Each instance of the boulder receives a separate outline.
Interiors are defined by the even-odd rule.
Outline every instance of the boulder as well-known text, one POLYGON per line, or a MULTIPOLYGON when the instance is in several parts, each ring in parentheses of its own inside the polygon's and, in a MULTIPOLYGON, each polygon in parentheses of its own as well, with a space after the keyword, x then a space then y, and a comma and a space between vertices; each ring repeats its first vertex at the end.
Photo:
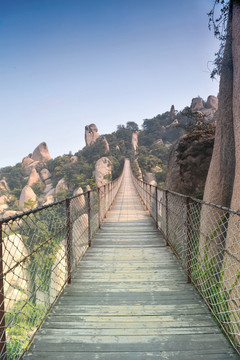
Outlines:
POLYGON ((48 148, 46 143, 44 142, 43 142, 39 144, 33 152, 32 156, 32 160, 42 162, 46 162, 50 160, 51 160, 51 156, 50 156, 48 148))
POLYGON ((63 287, 66 281, 68 275, 67 270, 67 258, 66 253, 67 255, 66 246, 66 241, 62 241, 55 256, 55 259, 52 267, 50 284, 49 291, 50 299, 50 303, 52 303, 56 298, 59 294, 63 287))
POLYGON ((29 185, 26 185, 23 189, 20 196, 19 203, 19 207, 24 210, 30 210, 28 209, 33 208, 37 207, 37 196, 29 185), (25 204, 29 202, 31 203, 28 205, 25 204))
POLYGON ((35 168, 32 168, 28 181, 28 185, 31 186, 34 184, 39 183, 37 182, 41 182, 40 176, 39 175, 35 168))
POLYGON ((111 178, 111 169, 112 171, 111 161, 106 157, 102 157, 96 162, 95 166, 95 170, 93 174, 94 175, 97 186, 99 187, 108 183, 108 182, 111 178))
POLYGON ((8 205, 6 204, 1 204, 0 207, 0 213, 1 213, 7 209, 8 209, 8 205))
POLYGON ((45 168, 41 170, 40 173, 41 177, 44 182, 50 178, 51 178, 51 174, 48 169, 45 168))
POLYGON ((95 124, 91 124, 86 126, 85 127, 85 138, 86 146, 92 145, 99 137, 98 130, 97 126, 95 124))
POLYGON ((74 264, 73 265, 76 263, 86 250, 88 246, 88 216, 87 214, 83 214, 78 218, 74 221, 72 229, 72 251, 74 264))
POLYGON ((47 205, 54 202, 54 198, 53 195, 49 195, 45 197, 45 203, 44 201, 43 205, 47 205))
POLYGON ((19 212, 20 211, 9 210, 5 211, 2 215, 1 218, 5 218, 14 216, 18 214, 19 212))
POLYGON ((71 200, 71 211, 79 212, 80 211, 85 207, 85 196, 80 194, 83 194, 83 189, 80 187, 78 187, 78 188, 74 190, 73 195, 74 196, 80 195, 79 196, 71 200))
MULTIPOLYGON (((6 280, 4 280, 5 308, 9 311, 16 303, 16 301, 26 299, 27 297, 28 276, 26 268, 27 264, 26 262, 22 262, 21 266, 17 266, 14 270, 9 272, 6 276, 6 280)), ((12 268, 21 260, 29 254, 25 246, 20 234, 16 233, 3 238, 3 272, 5 272, 12 268)))
POLYGON ((63 178, 59 180, 57 184, 55 192, 58 193, 60 191, 64 190, 68 190, 68 186, 66 185, 65 180, 65 179, 63 178))

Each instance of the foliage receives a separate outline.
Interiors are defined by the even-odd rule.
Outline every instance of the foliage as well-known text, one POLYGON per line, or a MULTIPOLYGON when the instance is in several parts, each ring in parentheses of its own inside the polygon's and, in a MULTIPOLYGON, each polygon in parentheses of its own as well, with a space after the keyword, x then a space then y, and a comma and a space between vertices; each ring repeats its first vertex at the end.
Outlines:
POLYGON ((0 169, 0 179, 1 179, 5 177, 10 190, 12 190, 15 188, 23 188, 25 185, 26 179, 25 181, 25 176, 26 176, 23 169, 22 168, 20 163, 16 165, 12 167, 12 166, 5 167, 0 169))
POLYGON ((216 75, 220 75, 221 71, 222 62, 225 45, 227 33, 226 32, 228 18, 230 5, 232 3, 228 0, 215 0, 214 3, 212 10, 208 13, 209 21, 209 29, 214 31, 215 36, 220 42, 219 50, 215 53, 215 58, 213 62, 213 69, 211 72, 210 76, 213 80, 216 76, 216 75), (223 5, 220 9, 220 13, 216 16, 216 6, 219 4, 223 5))
POLYGON ((38 181, 38 182, 32 185, 31 187, 35 194, 38 196, 43 192, 44 188, 44 184, 40 181, 38 181))
POLYGON ((7 360, 14 360, 19 358, 19 354, 22 354, 29 342, 29 339, 40 323, 44 315, 44 307, 41 305, 34 305, 30 300, 26 305, 24 301, 18 301, 10 312, 6 312, 5 323, 11 325, 7 327, 7 338, 9 339, 7 342, 7 360))

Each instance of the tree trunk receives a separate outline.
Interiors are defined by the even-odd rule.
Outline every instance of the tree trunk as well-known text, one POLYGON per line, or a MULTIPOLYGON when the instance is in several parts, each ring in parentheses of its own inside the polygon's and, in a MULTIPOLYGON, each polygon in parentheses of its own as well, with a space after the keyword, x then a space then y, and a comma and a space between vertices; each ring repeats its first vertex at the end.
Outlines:
MULTIPOLYGON (((227 30, 227 36, 223 59, 221 74, 219 93, 219 107, 217 112, 216 129, 215 139, 213 153, 206 182, 203 200, 209 202, 221 205, 225 207, 229 207, 231 202, 233 184, 235 169, 235 153, 232 100, 233 96, 233 70, 232 47, 232 5, 230 7, 227 30)), ((203 204, 201 212, 201 226, 200 224, 201 233, 199 245, 199 254, 200 260, 206 268, 211 258, 218 268, 220 267, 223 254, 219 247, 224 246, 226 234, 226 230, 228 219, 224 218, 224 211, 205 205, 203 204), (225 226, 221 226, 223 222, 225 226)))
MULTIPOLYGON (((223 266, 223 286, 229 298, 228 308, 231 321, 231 332, 235 334, 235 339, 239 345, 240 339, 240 331, 240 312, 239 308, 240 304, 240 235, 240 216, 232 214, 230 216, 226 241, 226 249, 223 266)), ((240 0, 239 0, 233 2, 232 36, 233 73, 233 120, 234 128, 235 150, 236 167, 231 205, 230 207, 235 210, 240 210, 240 0)))

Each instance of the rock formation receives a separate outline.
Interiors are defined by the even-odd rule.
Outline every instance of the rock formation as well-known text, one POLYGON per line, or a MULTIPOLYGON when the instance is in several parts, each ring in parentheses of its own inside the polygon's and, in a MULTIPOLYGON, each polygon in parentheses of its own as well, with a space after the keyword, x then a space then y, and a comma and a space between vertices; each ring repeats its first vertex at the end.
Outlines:
POLYGON ((148 173, 144 174, 144 181, 149 184, 152 185, 157 186, 157 182, 156 179, 155 174, 151 172, 146 172, 148 173))
POLYGON ((39 175, 35 168, 32 168, 28 181, 28 185, 31 186, 34 184, 39 183, 37 182, 41 182, 40 176, 39 175))
POLYGON ((104 135, 103 140, 106 146, 106 152, 108 153, 110 151, 109 144, 105 136, 104 135))
POLYGON ((40 173, 42 180, 45 182, 51 178, 51 174, 48 169, 45 168, 41 170, 40 173))
POLYGON ((135 156, 137 154, 138 140, 138 132, 133 132, 132 135, 132 145, 134 152, 135 156))
POLYGON ((37 168, 35 167, 40 163, 45 163, 50 160, 51 160, 51 157, 48 150, 47 144, 44 142, 43 142, 37 146, 33 153, 34 154, 30 154, 22 159, 22 167, 27 175, 30 175, 31 173, 33 168, 37 168))
POLYGON ((99 137, 97 126, 95 124, 92 124, 85 126, 85 138, 86 146, 92 145, 99 137))
MULTIPOLYGON (((199 114, 200 118, 202 114, 202 118, 204 122, 210 122, 213 120, 215 112, 217 111, 218 107, 218 98, 212 95, 210 95, 210 97, 209 95, 206 103, 205 103, 202 98, 198 97, 192 99, 192 102, 190 107, 190 111, 194 114, 199 114)), ((184 110, 183 113, 184 115, 184 110)))
POLYGON ((68 190, 68 186, 67 186, 65 181, 63 177, 62 179, 59 180, 56 186, 55 192, 58 193, 60 191, 64 190, 68 190))
POLYGON ((199 97, 195 97, 197 98, 193 98, 191 104, 191 109, 197 111, 203 109, 204 107, 203 99, 199 97))
POLYGON ((212 154, 214 141, 214 129, 207 130, 197 130, 190 134, 183 135, 177 142, 171 152, 169 160, 166 178, 166 188, 170 190, 188 195, 197 196, 203 191, 212 154))
POLYGON ((171 121, 174 121, 176 113, 174 105, 172 105, 170 111, 170 117, 171 121))
POLYGON ((29 185, 26 185, 23 189, 20 196, 19 203, 19 207, 24 210, 30 210, 28 209, 33 208, 37 207, 37 196, 29 185))
POLYGON ((52 195, 47 195, 45 198, 45 200, 43 204, 43 205, 47 205, 53 203, 54 201, 54 196, 52 195))
POLYGON ((50 160, 51 160, 51 156, 50 156, 48 148, 46 143, 44 142, 43 142, 39 144, 33 152, 32 157, 31 157, 33 161, 46 162, 50 160))
POLYGON ((71 211, 79 212, 80 211, 85 207, 85 196, 79 194, 83 194, 83 189, 80 187, 74 190, 73 195, 74 196, 79 195, 79 196, 71 201, 71 211))
MULTIPOLYGON (((9 272, 6 276, 6 281, 4 283, 5 307, 9 310, 15 305, 17 300, 22 300, 27 298, 27 278, 26 262, 22 262, 21 266, 17 266, 14 271, 9 272)), ((18 261, 22 259, 28 255, 28 251, 24 245, 24 243, 20 234, 15 233, 3 238, 4 247, 3 245, 4 252, 3 255, 3 272, 7 272, 8 270, 16 265, 18 261)))
POLYGON ((94 175, 97 186, 99 187, 108 183, 108 182, 111 178, 111 169, 112 171, 111 161, 106 157, 102 157, 96 162, 95 167, 94 175))

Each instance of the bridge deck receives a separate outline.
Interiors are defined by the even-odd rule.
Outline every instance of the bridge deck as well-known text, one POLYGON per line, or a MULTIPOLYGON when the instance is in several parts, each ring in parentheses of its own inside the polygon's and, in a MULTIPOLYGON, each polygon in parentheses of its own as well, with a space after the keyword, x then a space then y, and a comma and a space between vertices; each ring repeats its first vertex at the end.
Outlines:
POLYGON ((119 193, 101 229, 94 238, 93 243, 80 263, 72 279, 72 284, 67 287, 42 328, 39 332, 26 358, 34 359, 105 360, 145 360, 150 359, 203 360, 239 359, 216 325, 208 310, 191 284, 187 284, 186 276, 170 249, 165 246, 165 242, 160 234, 154 227, 153 221, 144 210, 132 183, 127 162, 123 183, 119 193))

